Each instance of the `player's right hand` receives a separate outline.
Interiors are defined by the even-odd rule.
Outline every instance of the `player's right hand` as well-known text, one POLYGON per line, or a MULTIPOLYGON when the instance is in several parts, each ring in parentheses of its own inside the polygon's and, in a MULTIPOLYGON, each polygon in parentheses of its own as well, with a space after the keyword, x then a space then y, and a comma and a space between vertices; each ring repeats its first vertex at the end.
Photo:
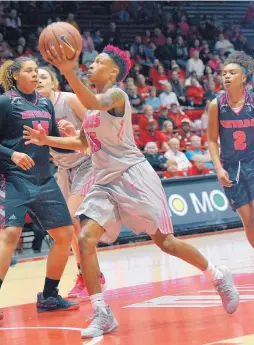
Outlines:
POLYGON ((222 186, 230 188, 231 186, 232 188, 232 182, 229 178, 228 172, 225 169, 221 168, 221 169, 217 171, 217 175, 220 183, 221 183, 222 186))
POLYGON ((27 154, 19 152, 14 152, 11 157, 11 160, 18 166, 22 169, 24 170, 28 170, 32 168, 35 164, 32 158, 30 158, 27 154))
POLYGON ((38 130, 33 129, 27 126, 24 126, 23 137, 26 140, 25 145, 32 144, 36 144, 34 145, 41 146, 46 145, 46 133, 45 131, 39 123, 38 128, 38 130))

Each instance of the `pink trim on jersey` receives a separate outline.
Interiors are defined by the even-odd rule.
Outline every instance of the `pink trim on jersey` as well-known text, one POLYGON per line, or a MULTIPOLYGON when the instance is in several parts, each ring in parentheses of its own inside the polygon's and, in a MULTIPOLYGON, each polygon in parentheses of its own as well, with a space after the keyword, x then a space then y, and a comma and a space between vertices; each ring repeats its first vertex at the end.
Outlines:
POLYGON ((124 130, 124 119, 122 119, 120 124, 120 128, 117 135, 118 139, 120 139, 121 140, 123 136, 124 130))
POLYGON ((163 206, 163 210, 161 218, 161 225, 160 227, 161 233, 166 234, 173 234, 173 226, 171 220, 171 218, 169 214, 169 210, 167 205, 167 201, 165 192, 162 186, 161 185, 161 189, 163 194, 162 200, 163 206))
POLYGON ((56 105, 60 99, 61 93, 62 92, 59 92, 57 97, 54 103, 54 106, 56 106, 56 105))
POLYGON ((86 196, 90 190, 95 181, 95 174, 96 173, 92 172, 88 181, 83 185, 81 193, 82 196, 86 196))
POLYGON ((228 105, 233 112, 237 115, 239 115, 243 108, 244 108, 246 101, 246 91, 244 88, 244 101, 243 105, 237 108, 232 108, 230 105, 229 100, 228 92, 226 92, 226 97, 228 105), (237 109, 237 112, 236 110, 237 109))

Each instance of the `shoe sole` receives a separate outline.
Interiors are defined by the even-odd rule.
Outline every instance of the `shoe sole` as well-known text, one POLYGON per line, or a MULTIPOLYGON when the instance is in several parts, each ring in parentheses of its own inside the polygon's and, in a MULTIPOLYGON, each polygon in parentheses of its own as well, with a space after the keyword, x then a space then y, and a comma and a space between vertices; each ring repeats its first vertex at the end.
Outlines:
POLYGON ((77 298, 79 294, 68 294, 68 298, 77 298))
MULTIPOLYGON (((88 296, 83 296, 85 297, 78 295, 77 298, 81 299, 83 301, 89 300, 90 298, 89 294, 88 296)), ((104 285, 101 285, 102 292, 103 292, 107 289, 107 285, 106 284, 102 284, 104 285)))
POLYGON ((237 297, 236 305, 234 309, 229 311, 224 307, 225 311, 229 314, 233 314, 238 308, 240 301, 240 296, 238 291, 234 284, 233 277, 232 273, 228 267, 224 266, 219 266, 218 268, 222 271, 230 282, 233 287, 233 290, 237 297))
POLYGON ((112 332, 116 329, 118 328, 119 324, 117 320, 115 318, 111 326, 107 332, 103 332, 103 333, 99 335, 97 334, 98 335, 94 335, 86 336, 82 335, 82 331, 81 334, 81 338, 83 339, 88 338, 92 338, 100 336, 104 334, 107 334, 112 332))
POLYGON ((69 311, 76 310, 80 308, 80 305, 72 305, 74 306, 70 306, 69 308, 65 308, 49 309, 38 309, 37 307, 37 311, 38 313, 49 312, 64 311, 69 311))

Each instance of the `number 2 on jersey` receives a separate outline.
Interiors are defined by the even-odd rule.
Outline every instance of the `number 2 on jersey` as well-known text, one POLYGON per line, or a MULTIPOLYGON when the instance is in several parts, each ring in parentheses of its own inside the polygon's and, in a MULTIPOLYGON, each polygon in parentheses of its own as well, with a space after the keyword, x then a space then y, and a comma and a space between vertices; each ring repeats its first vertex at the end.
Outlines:
POLYGON ((49 135, 49 122, 47 121, 32 121, 33 129, 38 130, 39 123, 41 125, 44 130, 46 135, 49 135))
POLYGON ((246 135, 244 131, 235 131, 233 134, 233 138, 235 139, 234 144, 235 151, 236 150, 242 150, 246 149, 247 145, 246 144, 246 135))

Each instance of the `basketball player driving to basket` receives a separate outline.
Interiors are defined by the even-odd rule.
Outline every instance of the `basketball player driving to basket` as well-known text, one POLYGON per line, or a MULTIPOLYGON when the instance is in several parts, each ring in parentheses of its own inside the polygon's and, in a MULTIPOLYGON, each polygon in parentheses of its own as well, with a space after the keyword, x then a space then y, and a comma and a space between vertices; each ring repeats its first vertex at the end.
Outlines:
POLYGON ((126 93, 117 87, 116 83, 125 79, 131 66, 131 61, 125 52, 113 46, 106 46, 102 53, 98 55, 88 71, 88 78, 96 86, 97 94, 93 94, 78 78, 73 68, 79 55, 77 51, 74 61, 67 61, 64 51, 60 45, 60 55, 52 45, 47 51, 47 61, 54 65, 64 74, 80 101, 88 111, 81 132, 81 140, 77 137, 61 138, 47 136, 41 127, 35 130, 27 126, 24 127, 24 137, 26 144, 47 145, 60 148, 77 149, 89 145, 92 152, 92 162, 96 177, 94 184, 76 213, 80 219, 82 228, 79 238, 82 271, 94 310, 93 320, 89 326, 82 331, 82 338, 99 336, 117 329, 118 323, 110 309, 106 304, 101 290, 99 265, 96 250, 96 246, 99 240, 109 243, 115 241, 123 223, 137 233, 144 232, 148 233, 156 245, 166 253, 182 259, 201 270, 211 281, 221 297, 224 308, 229 313, 235 312, 239 303, 239 295, 233 283, 232 275, 229 269, 224 266, 217 267, 212 264, 197 250, 189 244, 174 237, 172 225, 167 204, 167 200, 160 179, 135 144, 132 131, 131 106, 126 93))

